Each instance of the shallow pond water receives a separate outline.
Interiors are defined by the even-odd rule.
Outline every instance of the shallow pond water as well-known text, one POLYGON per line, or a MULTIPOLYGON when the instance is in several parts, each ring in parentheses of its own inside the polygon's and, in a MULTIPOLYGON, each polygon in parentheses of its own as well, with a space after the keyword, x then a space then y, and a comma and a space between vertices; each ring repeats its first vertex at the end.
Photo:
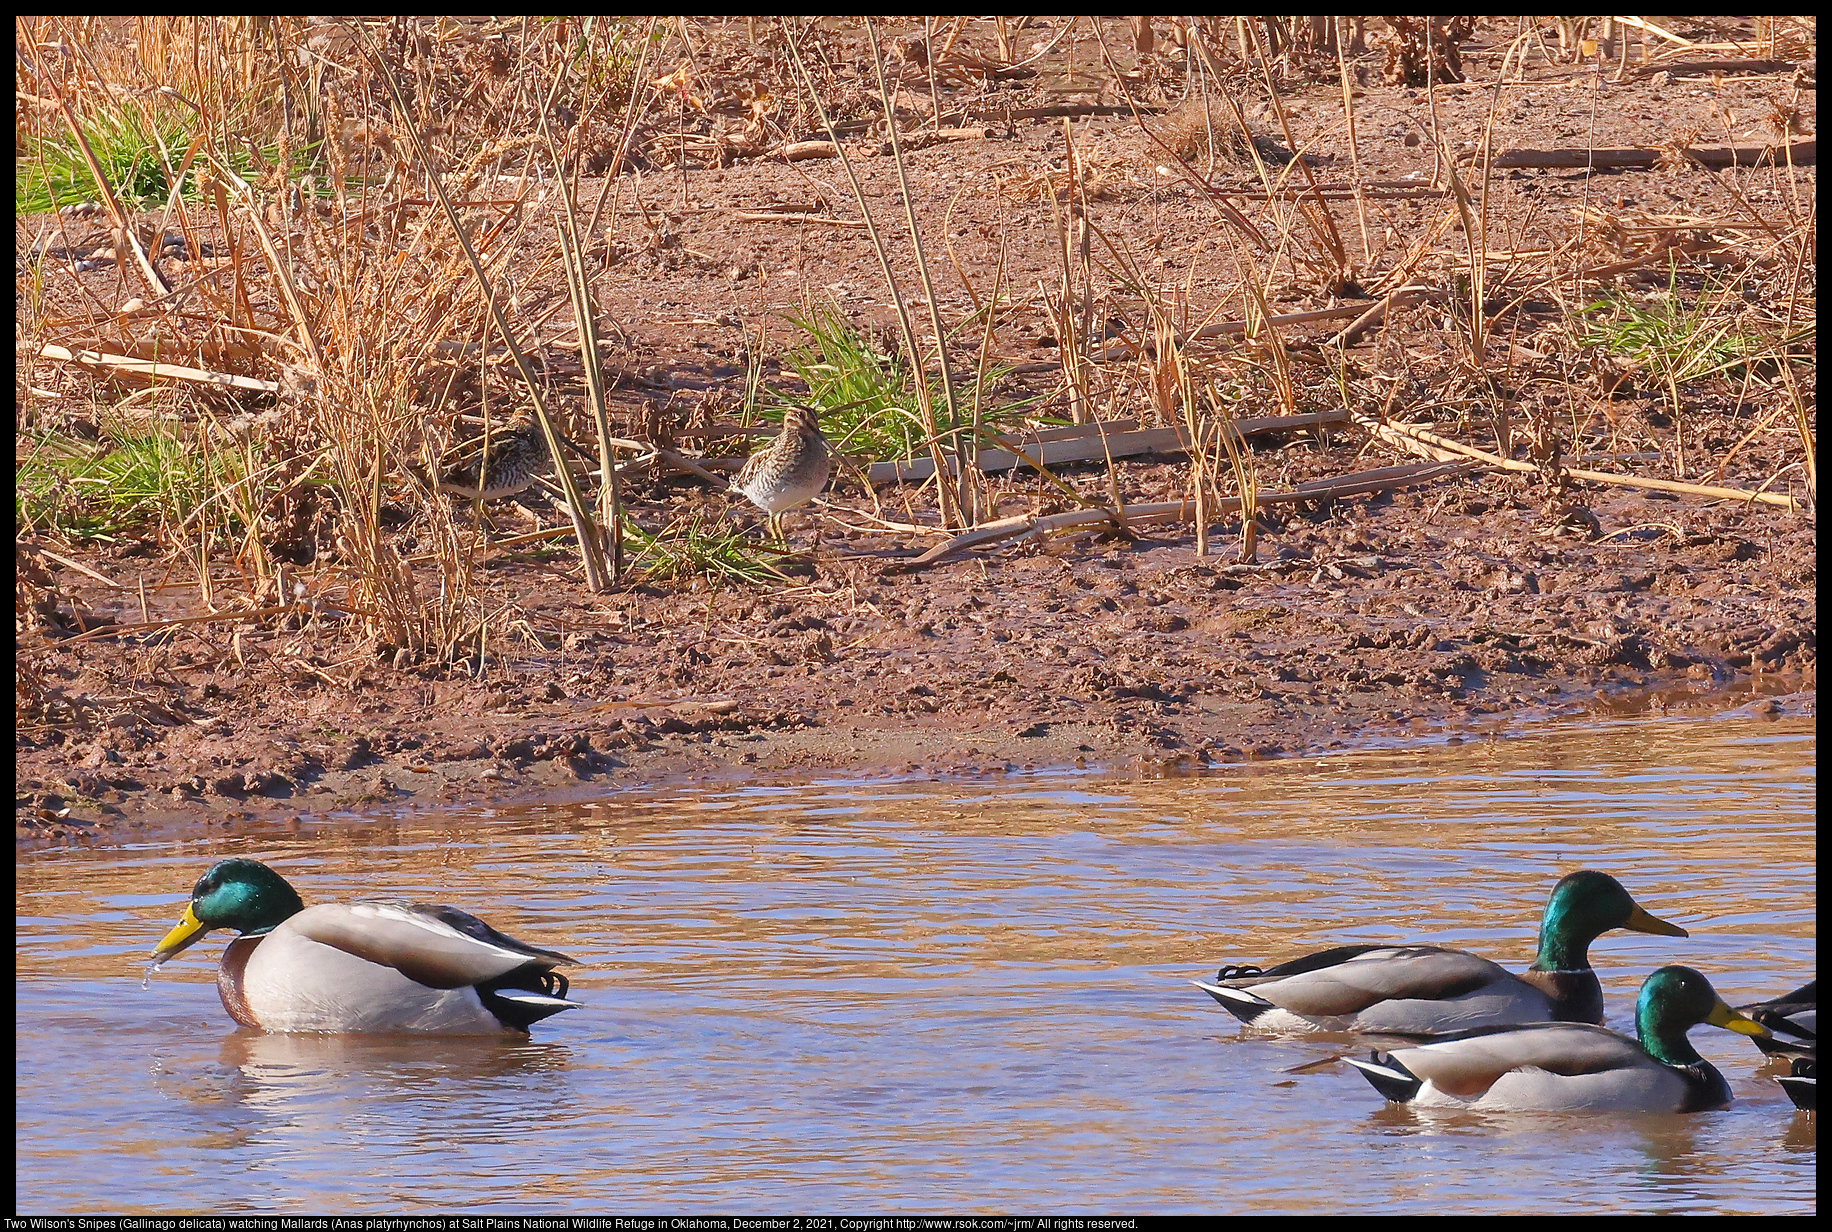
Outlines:
POLYGON ((1389 1212, 1810 1212, 1816 1204, 1814 1121, 1793 1111, 1746 1039, 1704 1027, 1692 1034, 1737 1096, 1731 1109, 1686 1117, 1428 1116, 1385 1105, 1347 1065, 1288 1071, 1348 1049, 1344 1040, 1276 1038, 1244 1030, 1188 982, 1226 961, 1274 961, 1331 943, 1438 939, 1524 966, 1551 882, 1578 866, 1612 871, 1651 912, 1691 928, 1691 940, 1612 932, 1593 947, 1613 1026, 1629 1026, 1639 980, 1668 961, 1700 967, 1733 1004, 1791 990, 1816 966, 1813 723, 1649 720, 1545 729, 1518 738, 1257 764, 1153 781, 1066 772, 966 782, 860 781, 619 795, 563 806, 324 819, 288 832, 22 850, 17 887, 16 1209, 48 1211, 858 1212, 895 1210, 1389 1212), (582 959, 572 989, 591 1006, 539 1024, 532 1042, 262 1036, 234 1029, 211 982, 223 935, 214 934, 140 987, 146 958, 209 862, 234 853, 272 861, 310 902, 381 892, 455 904, 526 940, 582 959))

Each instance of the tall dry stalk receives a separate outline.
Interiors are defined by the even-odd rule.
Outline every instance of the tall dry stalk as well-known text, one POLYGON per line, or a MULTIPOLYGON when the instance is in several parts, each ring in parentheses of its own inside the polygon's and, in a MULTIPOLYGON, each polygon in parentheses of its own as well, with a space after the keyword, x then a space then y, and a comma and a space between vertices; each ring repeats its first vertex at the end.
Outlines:
MULTIPOLYGON (((1369 232, 1365 177, 1359 154, 1354 97, 1342 39, 1339 35, 1334 40, 1334 49, 1338 65, 1346 132, 1354 190, 1358 225, 1363 254, 1361 270, 1363 274, 1374 259, 1369 232)), ((1342 21, 1347 18, 1335 18, 1331 20, 1342 21)))
POLYGON ((1091 225, 1087 215, 1086 192, 1082 180, 1083 167, 1068 119, 1063 125, 1070 183, 1066 204, 1053 192, 1046 192, 1055 226, 1060 270, 1056 295, 1044 297, 1052 317, 1058 344, 1058 356, 1072 423, 1090 423, 1095 417, 1091 387, 1092 361, 1089 356, 1093 295, 1089 246, 1091 225))
MULTIPOLYGON (((586 265, 584 236, 592 234, 592 223, 581 225, 578 196, 580 162, 576 148, 561 153, 548 120, 553 111, 551 100, 567 77, 564 63, 553 71, 548 105, 542 108, 541 134, 555 175, 560 207, 556 213, 555 224, 599 446, 599 520, 606 533, 611 585, 621 585, 623 579, 624 511, 607 400, 607 384, 603 372, 597 310, 586 265)), ((649 20, 623 121, 624 138, 605 180, 605 189, 591 215, 595 222, 620 165, 644 83, 654 19, 649 20)), ((578 54, 587 51, 582 35, 578 54)), ((609 230, 605 237, 607 248, 613 240, 609 230)), ((583 131, 583 125, 574 125, 573 134, 583 131)))
MULTIPOLYGON (((1277 87, 1271 73, 1270 55, 1259 57, 1259 67, 1273 113, 1277 117, 1284 140, 1292 152, 1290 167, 1303 177, 1316 208, 1311 211, 1299 211, 1328 254, 1334 269, 1332 281, 1338 283, 1347 276, 1350 264, 1345 245, 1302 147, 1295 139, 1277 87)), ((1250 140, 1248 146, 1261 179, 1270 197, 1275 195, 1275 188, 1257 148, 1250 140)), ((1223 92, 1235 114, 1237 123, 1245 127, 1245 117, 1232 96, 1223 92)), ((1268 30, 1273 30, 1272 19, 1267 18, 1268 30)))
POLYGON ((426 173, 426 181, 438 202, 482 292, 491 320, 522 377, 557 477, 561 482, 566 507, 574 527, 588 588, 595 593, 606 589, 605 546, 566 457, 557 428, 542 399, 534 370, 502 310, 501 302, 448 193, 437 165, 427 148, 423 134, 396 80, 380 57, 364 39, 365 51, 381 73, 394 101, 398 119, 411 138, 426 173))
MULTIPOLYGON (((918 273, 929 312, 937 365, 946 408, 953 456, 958 458, 961 452, 957 428, 960 423, 947 349, 947 337, 917 221, 906 161, 903 155, 891 97, 885 75, 884 61, 873 21, 868 16, 863 20, 871 49, 908 231, 918 273)), ((925 431, 933 438, 939 430, 920 352, 915 349, 914 325, 906 322, 906 314, 900 312, 912 358, 915 362, 918 404, 923 416, 925 431)), ((951 511, 958 516, 961 504, 960 485, 968 479, 962 472, 946 478, 938 462, 937 477, 938 504, 943 526, 948 526, 951 511)), ((933 77, 936 55, 928 55, 932 97, 940 98, 933 77)))
MULTIPOLYGON (((794 64, 838 157, 866 226, 895 311, 905 348, 915 369, 914 384, 927 447, 934 469, 938 507, 944 528, 957 524, 960 504, 957 476, 943 449, 944 435, 940 432, 928 386, 922 348, 918 344, 914 325, 890 262, 888 249, 871 210, 854 166, 832 122, 801 53, 792 19, 784 19, 785 42, 794 64)), ((872 33, 872 42, 887 122, 894 130, 895 118, 883 76, 883 61, 872 33)), ((944 380, 948 379, 945 336, 935 315, 936 342, 944 380)), ((900 149, 893 147, 906 206, 910 203, 906 175, 900 149)), ((931 286, 927 267, 918 248, 917 263, 925 287, 931 286)), ((920 243, 912 214, 907 215, 912 235, 920 243)), ((940 312, 930 294, 931 312, 940 312)), ((945 394, 952 409, 952 392, 945 394)))

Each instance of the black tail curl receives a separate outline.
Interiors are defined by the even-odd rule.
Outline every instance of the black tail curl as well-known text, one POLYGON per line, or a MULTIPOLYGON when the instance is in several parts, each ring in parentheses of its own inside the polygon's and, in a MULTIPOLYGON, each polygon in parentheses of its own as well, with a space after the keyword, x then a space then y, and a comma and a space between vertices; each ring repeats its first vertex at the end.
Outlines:
POLYGON ((1266 973, 1258 966, 1250 964, 1230 964, 1220 967, 1216 978, 1218 982, 1227 980, 1249 978, 1262 976, 1266 973))

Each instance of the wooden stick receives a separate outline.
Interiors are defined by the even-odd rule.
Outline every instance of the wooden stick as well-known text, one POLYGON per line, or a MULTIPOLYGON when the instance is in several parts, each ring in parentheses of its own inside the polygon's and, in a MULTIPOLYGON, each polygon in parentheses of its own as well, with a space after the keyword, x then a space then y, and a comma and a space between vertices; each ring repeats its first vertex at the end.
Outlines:
MULTIPOLYGON (((1599 149, 1519 149, 1500 152, 1491 163, 1494 168, 1586 168, 1651 167, 1667 155, 1667 151, 1641 148, 1599 149)), ((1812 165, 1816 158, 1816 138, 1808 138, 1785 145, 1759 145, 1686 148, 1678 151, 1679 155, 1707 167, 1752 166, 1771 160, 1778 164, 1812 165)))
POLYGON ((928 566, 977 544, 994 542, 1027 534, 1042 535, 1075 526, 1105 523, 1118 527, 1119 523, 1115 513, 1103 507, 1077 510, 1044 516, 1022 515, 987 523, 962 533, 930 550, 904 566, 904 570, 910 571, 928 566))
POLYGON ((155 380, 161 378, 199 383, 266 393, 278 393, 279 383, 191 367, 115 354, 84 350, 74 350, 53 344, 43 344, 39 352, 42 357, 90 366, 109 368, 155 380))
POLYGON ((126 589, 123 585, 112 580, 84 565, 43 547, 34 549, 41 555, 82 573, 115 589, 126 589))
MULTIPOLYGON (((1477 468, 1469 461, 1460 459, 1447 463, 1410 464, 1391 466, 1300 484, 1287 491, 1258 494, 1257 505, 1328 499, 1388 490, 1465 474, 1477 468)), ((1120 521, 1111 509, 1100 508, 1069 511, 1040 517, 1019 516, 988 523, 962 533, 902 566, 905 572, 925 568, 971 547, 1030 534, 1045 535, 1074 527, 1106 523, 1119 527, 1120 521)), ((1189 500, 1128 505, 1125 520, 1133 526, 1170 521, 1188 521, 1196 515, 1196 501, 1189 500)), ((1240 497, 1223 497, 1211 507, 1210 513, 1232 513, 1240 511, 1240 497)))
MULTIPOLYGON (((929 130, 900 137, 905 152, 911 152, 938 144, 955 141, 988 139, 993 131, 983 126, 971 128, 948 128, 929 130)), ((892 155, 895 151, 891 143, 887 141, 878 146, 878 153, 883 156, 892 155)))
POLYGON ((1747 58, 1704 58, 1661 62, 1657 61, 1639 66, 1633 70, 1637 75, 1644 76, 1660 72, 1666 72, 1676 75, 1707 75, 1715 73, 1740 73, 1763 74, 1794 71, 1798 66, 1795 62, 1773 59, 1747 58))
MULTIPOLYGON (((1007 434, 1000 438, 1024 451, 984 448, 979 451, 980 471, 990 474, 1043 465, 1188 451, 1188 435, 1183 427, 1137 430, 1113 430, 1121 424, 1096 423, 1029 434, 1007 434)), ((1316 427, 1348 420, 1345 410, 1307 414, 1239 419, 1233 425, 1243 435, 1316 427)), ((923 481, 933 475, 933 461, 920 458, 904 462, 873 463, 869 471, 872 483, 923 481)), ((1121 423, 1136 426, 1136 420, 1121 423)))
MULTIPOLYGON (((112 637, 151 630, 160 630, 196 624, 251 620, 300 610, 297 606, 290 605, 249 610, 216 612, 197 616, 175 618, 131 625, 114 624, 105 626, 65 639, 61 639, 48 644, 54 646, 66 646, 100 637, 112 637)), ((378 614, 354 611, 340 608, 340 612, 380 618, 378 614)))
MULTIPOLYGON (((1397 489, 1464 475, 1478 468, 1466 460, 1458 459, 1447 463, 1399 464, 1301 483, 1286 491, 1262 492, 1255 498, 1258 504, 1303 502, 1338 498, 1397 489)), ((1160 502, 1128 506, 1128 517, 1134 524, 1187 519, 1193 512, 1193 501, 1160 502)), ((1238 512, 1240 505, 1239 497, 1223 497, 1217 504, 1216 512, 1238 512)))
MULTIPOLYGON (((1053 464, 1188 451, 1187 432, 1181 427, 1141 430, 1135 418, 999 435, 1012 449, 982 448, 979 453, 981 472, 989 474, 1053 464)), ((1242 435, 1299 430, 1349 421, 1346 410, 1293 415, 1244 418, 1233 423, 1242 435)), ((625 448, 654 450, 660 460, 680 470, 698 474, 722 485, 725 481, 708 473, 708 469, 737 470, 745 463, 742 458, 702 458, 697 463, 660 447, 629 442, 614 442, 625 448)), ((915 458, 910 460, 872 463, 868 473, 871 483, 922 482, 933 476, 935 463, 929 458, 915 458)), ((730 425, 713 425, 692 434, 709 437, 749 436, 757 431, 730 425)), ((950 471, 958 471, 958 460, 950 458, 950 471)), ((651 459, 639 459, 632 467, 647 464, 651 459)))
POLYGON ((819 140, 809 140, 800 142, 788 143, 776 150, 768 153, 763 157, 778 157, 790 162, 812 159, 837 157, 839 153, 837 145, 833 141, 819 140))
MULTIPOLYGON (((1383 423, 1360 413, 1354 413, 1354 419, 1376 436, 1431 458, 1444 460, 1461 457, 1480 461, 1491 467, 1514 472, 1541 472, 1542 468, 1534 464, 1504 458, 1434 434, 1416 425, 1383 423)), ((1743 502, 1758 502, 1792 510, 1802 507, 1790 496, 1563 467, 1562 473, 1571 478, 1605 485, 1654 490, 1743 502)))

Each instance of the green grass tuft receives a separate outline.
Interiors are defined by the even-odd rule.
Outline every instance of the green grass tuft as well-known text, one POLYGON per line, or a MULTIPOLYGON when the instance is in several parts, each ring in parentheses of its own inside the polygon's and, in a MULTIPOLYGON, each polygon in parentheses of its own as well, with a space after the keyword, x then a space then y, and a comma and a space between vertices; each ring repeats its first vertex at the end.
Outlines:
MULTIPOLYGON (((804 398, 773 392, 764 418, 779 422, 787 406, 802 403, 820 410, 824 433, 844 452, 876 461, 906 460, 927 447, 928 437, 923 425, 913 374, 902 356, 884 354, 835 307, 810 307, 804 314, 786 318, 807 337, 805 343, 784 351, 783 362, 809 389, 804 398)), ((930 393, 939 435, 964 452, 968 447, 975 393, 970 382, 955 387, 959 423, 949 421, 939 376, 931 379, 930 393)), ((982 426, 990 432, 1017 421, 1032 400, 982 409, 982 426)), ((981 398, 1005 378, 1010 367, 993 367, 985 373, 980 383, 981 398)))
POLYGON ((108 435, 109 448, 98 456, 83 444, 48 432, 37 436, 28 454, 18 460, 16 472, 16 527, 54 531, 70 541, 109 541, 164 524, 178 524, 230 482, 222 453, 209 465, 196 449, 158 426, 147 428, 114 428, 108 435))
MULTIPOLYGON (((197 136, 195 115, 174 105, 148 108, 128 99, 116 110, 95 115, 84 122, 84 137, 124 208, 135 211, 161 207, 171 192, 171 173, 176 170, 197 136)), ((64 130, 55 137, 23 137, 16 158, 15 195, 18 215, 48 212, 87 201, 99 201, 102 197, 78 142, 64 130)), ((229 166, 245 178, 252 178, 255 159, 245 148, 228 151, 229 166)), ((261 150, 263 163, 277 157, 277 145, 261 150)), ((196 195, 188 184, 184 195, 189 199, 196 195)))
POLYGON ((1588 327, 1577 337, 1578 343, 1635 361, 1673 386, 1728 371, 1771 349, 1758 335, 1737 330, 1737 315, 1724 311, 1719 298, 1704 290, 1688 306, 1671 284, 1665 293, 1643 304, 1616 295, 1597 300, 1583 308, 1588 327))
POLYGON ((654 582, 682 581, 697 576, 717 582, 736 582, 755 585, 770 585, 789 581, 771 562, 784 554, 743 534, 727 529, 721 520, 709 525, 700 512, 676 519, 652 534, 626 519, 626 542, 630 547, 629 567, 654 582))

